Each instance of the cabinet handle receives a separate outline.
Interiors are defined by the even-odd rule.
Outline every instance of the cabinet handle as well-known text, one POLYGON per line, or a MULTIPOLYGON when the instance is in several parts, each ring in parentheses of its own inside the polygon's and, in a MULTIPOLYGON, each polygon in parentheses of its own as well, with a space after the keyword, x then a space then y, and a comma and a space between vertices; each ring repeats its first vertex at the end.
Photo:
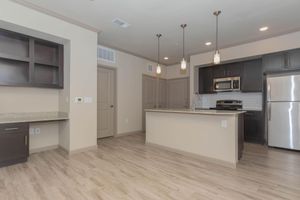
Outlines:
POLYGON ((28 137, 29 136, 25 135, 25 146, 29 145, 28 144, 28 137))
POLYGON ((19 128, 15 127, 11 128, 6 128, 3 130, 7 131, 10 131, 19 130, 19 128))
POLYGON ((271 104, 269 102, 268 107, 268 120, 271 121, 271 104))

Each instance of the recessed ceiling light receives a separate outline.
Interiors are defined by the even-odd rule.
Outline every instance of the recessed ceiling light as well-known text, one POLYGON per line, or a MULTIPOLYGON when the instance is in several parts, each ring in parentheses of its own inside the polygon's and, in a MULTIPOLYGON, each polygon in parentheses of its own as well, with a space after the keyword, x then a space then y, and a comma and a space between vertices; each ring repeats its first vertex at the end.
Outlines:
POLYGON ((211 42, 206 42, 205 45, 207 46, 209 46, 213 43, 211 42))
POLYGON ((164 57, 164 60, 168 60, 169 58, 168 57, 164 57))
POLYGON ((261 27, 259 30, 263 32, 263 31, 267 31, 269 29, 266 25, 265 27, 261 27))

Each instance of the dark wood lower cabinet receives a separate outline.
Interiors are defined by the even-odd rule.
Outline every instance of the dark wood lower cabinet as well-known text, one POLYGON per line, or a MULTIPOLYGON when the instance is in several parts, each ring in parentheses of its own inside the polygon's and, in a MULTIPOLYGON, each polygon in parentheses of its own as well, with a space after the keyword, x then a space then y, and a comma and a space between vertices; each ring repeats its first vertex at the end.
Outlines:
POLYGON ((264 119, 263 112, 261 111, 247 111, 244 116, 244 138, 246 142, 256 143, 260 144, 264 144, 265 143, 264 136, 264 119))
POLYGON ((29 124, 27 123, 18 123, 14 124, 1 124, 0 127, 0 167, 6 166, 22 162, 26 162, 29 155, 29 124))

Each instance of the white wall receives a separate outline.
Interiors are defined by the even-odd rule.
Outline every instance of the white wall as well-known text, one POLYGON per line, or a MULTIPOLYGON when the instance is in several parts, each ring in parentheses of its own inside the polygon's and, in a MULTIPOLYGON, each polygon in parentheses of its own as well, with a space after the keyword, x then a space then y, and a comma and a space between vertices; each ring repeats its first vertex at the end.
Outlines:
MULTIPOLYGON (((125 53, 120 51, 116 51, 116 63, 112 63, 101 60, 98 60, 98 65, 103 66, 116 68, 117 74, 117 134, 121 134, 126 133, 140 131, 142 130, 142 75, 145 74, 155 76, 156 63, 148 60, 125 53), (152 64, 152 71, 148 71, 148 66, 152 64)), ((161 77, 165 78, 166 74, 165 66, 162 66, 162 72, 161 77)))
POLYGON ((180 64, 178 64, 166 66, 166 77, 167 79, 182 78, 189 77, 190 73, 189 71, 190 67, 189 63, 187 63, 187 69, 185 70, 181 70, 181 68, 180 64))
POLYGON ((66 141, 62 142, 63 146, 66 150, 71 151, 96 145, 96 141, 97 135, 96 130, 97 124, 96 103, 97 61, 97 33, 85 29, 39 12, 28 8, 7 0, 2 0, 0 8, 0 20, 20 26, 35 32, 48 34, 61 38, 65 41, 68 41, 66 55, 69 55, 64 63, 70 65, 65 67, 70 68, 69 79, 65 80, 67 87, 63 90, 36 89, 22 88, 8 88, 0 87, 1 96, 5 94, 6 98, 2 101, 0 97, 0 106, 3 101, 6 106, 1 112, 15 112, 32 111, 36 112, 53 110, 56 111, 60 108, 66 108, 63 110, 69 110, 70 119, 67 123, 67 128, 60 129, 66 141), (77 96, 90 96, 95 100, 90 104, 74 104, 73 99, 77 96), (19 100, 8 102, 10 98, 19 100), (36 103, 37 98, 41 101, 36 103))
MULTIPOLYGON (((226 61, 256 56, 267 54, 269 53, 282 51, 291 49, 300 48, 300 31, 280 36, 262 40, 245 44, 223 49, 220 50, 221 54, 222 61, 226 61)), ((197 90, 198 83, 197 85, 198 80, 197 71, 195 68, 197 66, 203 66, 212 63, 213 52, 204 53, 195 55, 190 57, 190 64, 191 68, 190 73, 190 96, 191 94, 190 102, 191 106, 194 98, 194 94, 197 90)))

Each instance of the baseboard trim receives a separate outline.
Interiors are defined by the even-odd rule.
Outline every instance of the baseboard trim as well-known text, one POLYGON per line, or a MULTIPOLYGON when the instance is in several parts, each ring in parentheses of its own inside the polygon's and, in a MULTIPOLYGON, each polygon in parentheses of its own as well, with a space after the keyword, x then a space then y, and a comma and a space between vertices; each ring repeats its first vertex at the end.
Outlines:
POLYGON ((98 145, 94 145, 92 146, 86 147, 70 151, 67 151, 67 153, 68 155, 72 155, 88 151, 97 149, 98 147, 98 145))
POLYGON ((30 149, 30 154, 31 154, 47 151, 57 149, 59 148, 59 145, 50 145, 52 146, 48 146, 39 148, 30 149))
POLYGON ((121 133, 117 134, 113 137, 121 137, 133 135, 140 134, 145 134, 145 132, 141 130, 137 131, 136 131, 121 133))
POLYGON ((233 163, 220 160, 212 158, 211 158, 204 156, 193 153, 188 152, 181 150, 176 149, 174 148, 168 147, 161 145, 148 142, 144 143, 148 146, 162 149, 163 150, 164 150, 180 154, 181 155, 191 157, 197 159, 201 161, 210 162, 208 163, 216 164, 221 166, 228 167, 234 169, 236 169, 237 165, 236 163, 233 163))

